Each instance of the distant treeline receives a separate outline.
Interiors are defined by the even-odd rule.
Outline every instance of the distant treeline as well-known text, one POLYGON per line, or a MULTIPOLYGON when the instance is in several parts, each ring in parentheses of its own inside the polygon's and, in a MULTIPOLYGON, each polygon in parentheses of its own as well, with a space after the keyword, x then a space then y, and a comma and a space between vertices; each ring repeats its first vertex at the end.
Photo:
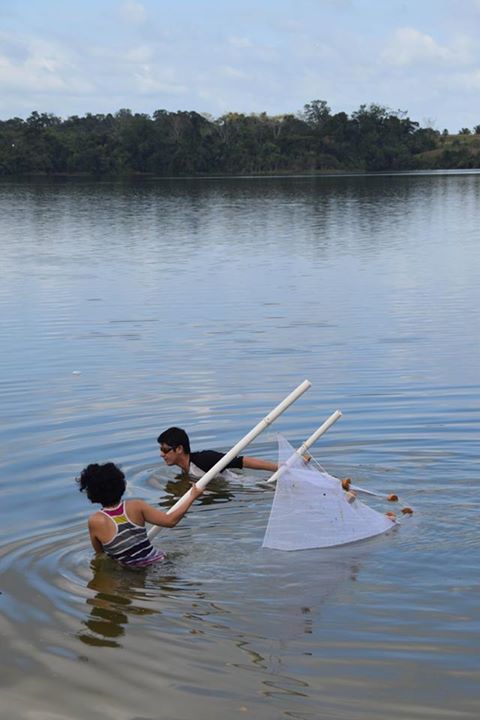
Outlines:
POLYGON ((193 111, 171 112, 158 109, 152 116, 123 109, 113 114, 87 114, 83 117, 73 116, 64 120, 52 114, 33 112, 26 120, 15 118, 0 122, 0 175, 43 174, 85 174, 99 176, 115 176, 129 174, 150 174, 164 176, 319 172, 339 170, 370 171, 401 170, 429 167, 480 167, 480 125, 472 133, 464 129, 465 143, 458 141, 458 137, 421 127, 404 112, 391 110, 379 105, 363 105, 349 116, 344 112, 333 114, 325 101, 315 100, 305 105, 302 113, 282 115, 228 113, 216 119, 193 111))

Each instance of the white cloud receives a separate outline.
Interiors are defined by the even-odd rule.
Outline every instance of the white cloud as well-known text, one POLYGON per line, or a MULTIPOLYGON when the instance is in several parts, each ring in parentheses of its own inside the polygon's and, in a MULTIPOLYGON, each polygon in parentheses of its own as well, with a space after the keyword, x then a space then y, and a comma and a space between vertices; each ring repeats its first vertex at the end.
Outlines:
POLYGON ((228 43, 233 47, 242 49, 251 47, 252 45, 251 41, 246 37, 242 37, 230 36, 228 39, 228 43))
POLYGON ((326 43, 318 41, 307 36, 302 36, 301 41, 297 43, 294 48, 295 56, 305 62, 315 63, 329 61, 337 57, 338 59, 338 53, 336 53, 332 46, 326 43))
POLYGON ((457 86, 459 86, 468 91, 480 91, 480 70, 475 70, 475 71, 468 73, 459 74, 455 75, 454 79, 457 86))
POLYGON ((149 64, 139 64, 134 68, 133 77, 136 88, 140 94, 147 95, 165 93, 169 95, 181 95, 187 92, 188 88, 178 80, 176 71, 172 68, 166 67, 162 64, 160 67, 149 64))
POLYGON ((438 44, 431 36, 411 27, 404 27, 396 30, 388 44, 384 49, 382 55, 383 61, 396 66, 406 66, 421 63, 465 64, 471 60, 473 44, 471 40, 466 36, 457 37, 451 46, 438 44))
MULTIPOLYGON (((32 37, 28 38, 16 38, 14 54, 0 54, 0 91, 13 90, 37 94, 53 92, 76 93, 80 94, 89 92, 93 89, 93 85, 78 73, 72 58, 65 50, 51 43, 32 37)), ((7 38, 1 33, 0 42, 7 38)))
POLYGON ((227 78, 245 79, 249 76, 246 73, 238 69, 228 65, 220 66, 220 73, 227 78))
POLYGON ((145 63, 151 61, 155 54, 155 51, 153 47, 148 45, 140 45, 142 46, 137 46, 130 49, 124 54, 127 60, 133 63, 145 63))
POLYGON ((133 0, 127 0, 120 5, 120 14, 126 22, 138 25, 141 25, 145 23, 147 16, 145 8, 142 4, 133 0))

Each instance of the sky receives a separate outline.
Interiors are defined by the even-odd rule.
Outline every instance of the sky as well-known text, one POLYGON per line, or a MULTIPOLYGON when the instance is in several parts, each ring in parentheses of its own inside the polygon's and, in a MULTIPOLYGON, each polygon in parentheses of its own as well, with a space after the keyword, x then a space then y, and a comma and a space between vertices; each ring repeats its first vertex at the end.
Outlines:
POLYGON ((52 113, 63 118, 88 113, 113 113, 122 108, 151 115, 156 109, 191 110, 217 117, 229 112, 280 114, 300 112, 305 104, 315 99, 325 100, 333 112, 353 113, 361 105, 373 103, 405 112, 422 126, 453 132, 480 125, 480 0, 81 0, 0 0, 0 120, 29 116, 32 111, 52 113))

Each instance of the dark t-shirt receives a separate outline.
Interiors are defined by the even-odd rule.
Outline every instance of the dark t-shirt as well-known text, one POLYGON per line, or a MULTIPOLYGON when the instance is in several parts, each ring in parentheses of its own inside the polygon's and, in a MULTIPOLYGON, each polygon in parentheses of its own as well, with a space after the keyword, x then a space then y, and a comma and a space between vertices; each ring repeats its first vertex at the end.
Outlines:
MULTIPOLYGON (((218 461, 224 457, 224 454, 213 450, 204 450, 197 452, 192 452, 190 455, 190 461, 204 472, 209 471, 218 461)), ((230 468, 243 469, 243 456, 237 456, 231 460, 229 464, 225 467, 230 468)))

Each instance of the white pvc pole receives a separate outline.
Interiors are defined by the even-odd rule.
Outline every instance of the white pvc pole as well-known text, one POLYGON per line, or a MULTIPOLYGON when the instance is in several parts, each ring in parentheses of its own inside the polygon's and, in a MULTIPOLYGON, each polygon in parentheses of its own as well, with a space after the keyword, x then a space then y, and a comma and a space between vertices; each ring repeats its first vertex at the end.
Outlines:
POLYGON ((267 483, 272 483, 278 480, 279 477, 296 461, 298 457, 302 457, 311 445, 315 443, 317 439, 327 431, 342 415, 341 410, 336 410, 303 444, 299 447, 285 463, 281 465, 277 471, 267 480, 267 483))
MULTIPOLYGON (((204 489, 213 477, 219 474, 230 462, 235 457, 254 439, 276 419, 307 390, 311 387, 311 383, 307 380, 305 380, 268 414, 230 450, 207 472, 196 482, 196 487, 204 489)), ((166 512, 169 514, 186 502, 187 498, 189 499, 191 491, 189 490, 166 512)), ((156 536, 161 529, 161 526, 154 526, 147 532, 150 539, 156 536)))

